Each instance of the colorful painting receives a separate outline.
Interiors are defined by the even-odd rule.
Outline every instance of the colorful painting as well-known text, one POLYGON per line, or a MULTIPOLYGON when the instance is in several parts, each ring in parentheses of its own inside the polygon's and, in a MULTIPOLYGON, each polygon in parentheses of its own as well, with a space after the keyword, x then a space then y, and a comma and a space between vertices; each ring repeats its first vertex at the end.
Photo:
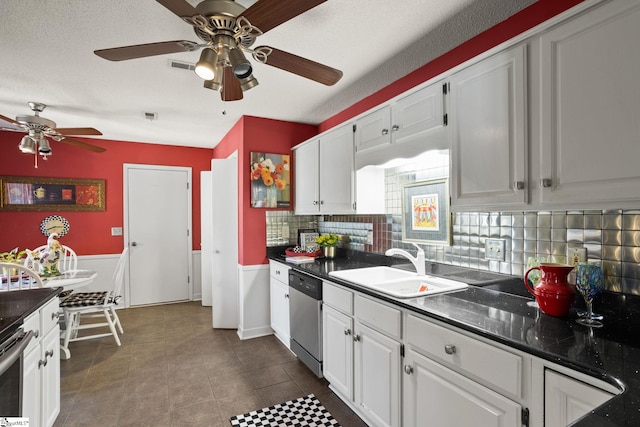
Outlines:
POLYGON ((251 155, 251 207, 262 208, 289 208, 291 203, 290 172, 290 155, 252 152, 251 155))
POLYGON ((451 244, 448 182, 448 178, 439 179, 408 184, 403 187, 402 241, 432 244, 451 244))
POLYGON ((1 176, 0 181, 0 210, 13 211, 41 211, 48 210, 71 211, 105 211, 104 194, 105 180, 55 178, 1 176))

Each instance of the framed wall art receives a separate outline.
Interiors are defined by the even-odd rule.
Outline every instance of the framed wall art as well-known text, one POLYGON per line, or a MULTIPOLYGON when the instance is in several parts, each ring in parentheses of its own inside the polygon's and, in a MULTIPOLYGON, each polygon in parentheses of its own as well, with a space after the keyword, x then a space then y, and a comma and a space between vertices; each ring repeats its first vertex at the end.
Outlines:
POLYGON ((448 178, 417 182, 405 185, 402 190, 402 241, 431 244, 451 245, 449 202, 448 178))
POLYGON ((60 178, 27 177, 15 176, 0 176, 0 210, 7 211, 105 211, 105 180, 60 178))
POLYGON ((289 208, 291 203, 290 166, 290 155, 286 154, 278 154, 251 152, 251 207, 262 208, 289 208))

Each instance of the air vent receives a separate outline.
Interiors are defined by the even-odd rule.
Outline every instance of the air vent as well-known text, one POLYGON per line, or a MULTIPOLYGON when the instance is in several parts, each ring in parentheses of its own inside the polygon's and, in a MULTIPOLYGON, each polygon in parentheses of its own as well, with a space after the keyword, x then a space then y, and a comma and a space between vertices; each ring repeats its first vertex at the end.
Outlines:
POLYGON ((146 112, 144 113, 145 119, 152 120, 157 120, 157 113, 150 112, 146 112))
POLYGON ((195 64, 181 61, 173 60, 170 59, 168 62, 170 67, 182 70, 191 71, 195 70, 195 64))

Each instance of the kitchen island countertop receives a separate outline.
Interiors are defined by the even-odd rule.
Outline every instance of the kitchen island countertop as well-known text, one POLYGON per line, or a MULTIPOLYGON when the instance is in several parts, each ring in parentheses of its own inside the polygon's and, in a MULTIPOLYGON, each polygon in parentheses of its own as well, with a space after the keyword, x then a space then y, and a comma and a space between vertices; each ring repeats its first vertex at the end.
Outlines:
MULTIPOLYGON (((441 321, 533 355, 570 368, 611 384, 623 392, 572 425, 580 427, 625 426, 640 425, 640 298, 634 296, 604 293, 598 306, 593 309, 605 315, 604 328, 592 329, 575 323, 577 316, 575 306, 566 318, 556 318, 542 313, 536 308, 526 304, 534 298, 493 290, 491 286, 470 286, 465 290, 419 298, 397 299, 349 282, 343 281, 329 275, 331 271, 376 266, 384 262, 384 257, 319 259, 312 263, 290 264, 280 255, 270 254, 270 259, 286 264, 298 271, 322 278, 397 305, 406 309, 441 321)), ((515 281, 523 279, 514 277, 515 281)))

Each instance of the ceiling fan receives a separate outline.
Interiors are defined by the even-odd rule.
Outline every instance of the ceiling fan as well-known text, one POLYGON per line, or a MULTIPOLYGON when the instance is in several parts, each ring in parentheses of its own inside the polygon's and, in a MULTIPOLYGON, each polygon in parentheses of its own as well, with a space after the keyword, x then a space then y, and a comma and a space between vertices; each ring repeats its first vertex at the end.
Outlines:
POLYGON ((258 81, 253 75, 253 67, 243 54, 248 53, 257 61, 326 85, 332 85, 338 82, 342 76, 341 71, 302 57, 268 46, 251 47, 258 36, 326 1, 327 0, 259 0, 248 9, 232 0, 205 0, 194 7, 184 0, 155 0, 194 27, 195 34, 205 43, 201 44, 184 40, 169 41, 96 50, 95 54, 107 60, 118 61, 181 52, 192 52, 204 47, 195 69, 196 74, 205 80, 204 88, 220 91, 223 102, 243 99, 243 92, 258 85, 258 81))
POLYGON ((48 138, 88 150, 100 153, 105 151, 104 148, 93 145, 70 138, 66 135, 102 135, 101 132, 93 128, 56 128, 56 123, 39 115, 46 107, 44 103, 28 102, 29 106, 34 113, 33 115, 20 115, 16 117, 16 120, 0 115, 0 120, 9 123, 15 127, 0 126, 0 129, 24 132, 29 133, 23 137, 18 147, 23 153, 36 154, 36 168, 37 166, 37 154, 40 154, 46 160, 48 155, 52 155, 52 149, 48 138))

